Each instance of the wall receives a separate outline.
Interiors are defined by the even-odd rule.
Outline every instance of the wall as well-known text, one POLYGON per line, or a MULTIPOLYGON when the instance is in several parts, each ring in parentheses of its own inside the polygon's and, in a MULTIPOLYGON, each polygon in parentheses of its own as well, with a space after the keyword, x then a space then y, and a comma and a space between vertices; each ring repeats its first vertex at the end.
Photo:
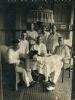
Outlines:
MULTIPOLYGON (((14 3, 6 3, 2 5, 0 5, 0 35, 2 38, 0 39, 0 43, 3 43, 5 40, 5 42, 8 46, 10 40, 15 37, 15 33, 16 35, 16 37, 19 38, 21 32, 26 29, 27 20, 27 16, 29 12, 30 14, 30 10, 36 8, 37 10, 38 6, 41 7, 41 4, 43 8, 52 9, 53 9, 54 13, 54 16, 55 24, 57 24, 58 27, 59 25, 62 24, 66 24, 67 26, 67 30, 68 28, 68 26, 70 22, 71 8, 71 4, 69 3, 58 3, 60 2, 53 4, 55 3, 51 2, 48 0, 48 3, 41 2, 40 5, 37 1, 37 4, 33 3, 33 5, 31 2, 27 4, 25 2, 21 3, 22 2, 14 3), (46 6, 47 5, 49 6, 46 6)), ((61 31, 59 30, 60 33, 64 34, 64 37, 68 38, 69 36, 69 32, 68 30, 64 31, 63 30, 61 31)), ((58 28, 57 26, 57 30, 58 28)))
POLYGON ((58 2, 60 3, 55 3, 54 6, 54 17, 55 23, 57 26, 57 28, 62 35, 63 33, 64 38, 67 38, 65 39, 69 38, 69 31, 68 31, 71 18, 71 14, 72 6, 70 2, 70 4, 68 3, 64 3, 58 2), (60 24, 61 25, 66 25, 66 28, 61 30, 60 24))
MULTIPOLYGON (((36 8, 37 9, 39 7, 40 9, 41 5, 44 5, 42 7, 48 9, 52 9, 54 12, 54 17, 55 23, 57 26, 57 31, 58 29, 60 33, 64 35, 64 37, 69 38, 69 33, 68 29, 69 27, 71 16, 71 5, 72 7, 71 3, 64 3, 60 2, 56 3, 55 4, 51 3, 52 5, 53 6, 49 5, 50 1, 47 5, 48 6, 44 6, 46 3, 44 4, 44 3, 39 5, 37 8, 37 6, 33 3, 34 4, 29 4, 29 7, 27 3, 27 5, 24 3, 20 3, 22 4, 17 3, 17 7, 16 10, 17 8, 16 13, 16 26, 17 30, 18 30, 16 34, 18 38, 19 36, 19 34, 23 31, 21 30, 25 30, 27 22, 27 17, 30 12, 31 9, 34 8, 32 9, 36 8), (65 24, 66 25, 66 29, 61 31, 59 30, 61 30, 60 27, 61 24, 65 24)), ((36 4, 38 5, 38 3, 36 4)))

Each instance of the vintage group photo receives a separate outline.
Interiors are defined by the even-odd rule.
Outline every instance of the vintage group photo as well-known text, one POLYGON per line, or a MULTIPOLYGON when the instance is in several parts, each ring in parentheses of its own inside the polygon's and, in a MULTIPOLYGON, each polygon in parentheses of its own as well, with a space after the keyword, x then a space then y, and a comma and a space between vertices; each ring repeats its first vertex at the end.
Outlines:
POLYGON ((70 0, 7 0, 5 1, 0 1, 0 53, 0 83, 0 94, 1 98, 0 100, 52 100, 75 100, 74 87, 73 88, 74 84, 73 81, 75 80, 74 77, 74 58, 75 60, 74 51, 74 21, 74 1, 70 0))

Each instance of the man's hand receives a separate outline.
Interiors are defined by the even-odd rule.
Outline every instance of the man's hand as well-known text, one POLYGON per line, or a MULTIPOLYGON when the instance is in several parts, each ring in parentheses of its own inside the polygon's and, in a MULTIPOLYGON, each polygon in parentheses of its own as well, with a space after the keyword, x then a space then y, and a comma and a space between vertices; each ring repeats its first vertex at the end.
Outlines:
POLYGON ((44 54, 46 53, 42 52, 41 51, 40 56, 44 57, 46 55, 44 54))
POLYGON ((37 61, 37 55, 34 55, 33 58, 34 61, 37 61))

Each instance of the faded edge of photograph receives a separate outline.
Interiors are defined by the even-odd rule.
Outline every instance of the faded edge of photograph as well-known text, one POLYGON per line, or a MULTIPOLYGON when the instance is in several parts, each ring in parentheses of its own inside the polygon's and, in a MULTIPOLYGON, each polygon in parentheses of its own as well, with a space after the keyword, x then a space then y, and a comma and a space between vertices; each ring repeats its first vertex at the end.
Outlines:
POLYGON ((74 68, 75 62, 75 33, 74 35, 75 29, 75 1, 73 0, 0 0, 0 100, 52 100, 75 100, 75 85, 74 87, 75 81, 75 66, 74 68))

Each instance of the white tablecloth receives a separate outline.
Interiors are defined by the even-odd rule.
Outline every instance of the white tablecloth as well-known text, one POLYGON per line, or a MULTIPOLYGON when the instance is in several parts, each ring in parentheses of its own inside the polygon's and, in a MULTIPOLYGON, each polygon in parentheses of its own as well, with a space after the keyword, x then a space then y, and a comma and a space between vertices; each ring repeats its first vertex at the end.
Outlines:
POLYGON ((63 58, 57 55, 51 55, 53 56, 45 57, 37 57, 38 67, 37 65, 38 69, 39 73, 40 73, 46 76, 47 76, 51 75, 49 74, 57 70, 62 68, 63 64, 62 59, 63 58))
POLYGON ((31 70, 30 69, 34 70, 38 70, 39 73, 45 75, 45 76, 49 76, 51 72, 53 72, 60 68, 61 69, 63 65, 62 58, 61 56, 55 55, 51 55, 53 56, 40 57, 42 56, 37 56, 37 61, 33 61, 32 59, 28 59, 27 62, 27 70, 31 70))

